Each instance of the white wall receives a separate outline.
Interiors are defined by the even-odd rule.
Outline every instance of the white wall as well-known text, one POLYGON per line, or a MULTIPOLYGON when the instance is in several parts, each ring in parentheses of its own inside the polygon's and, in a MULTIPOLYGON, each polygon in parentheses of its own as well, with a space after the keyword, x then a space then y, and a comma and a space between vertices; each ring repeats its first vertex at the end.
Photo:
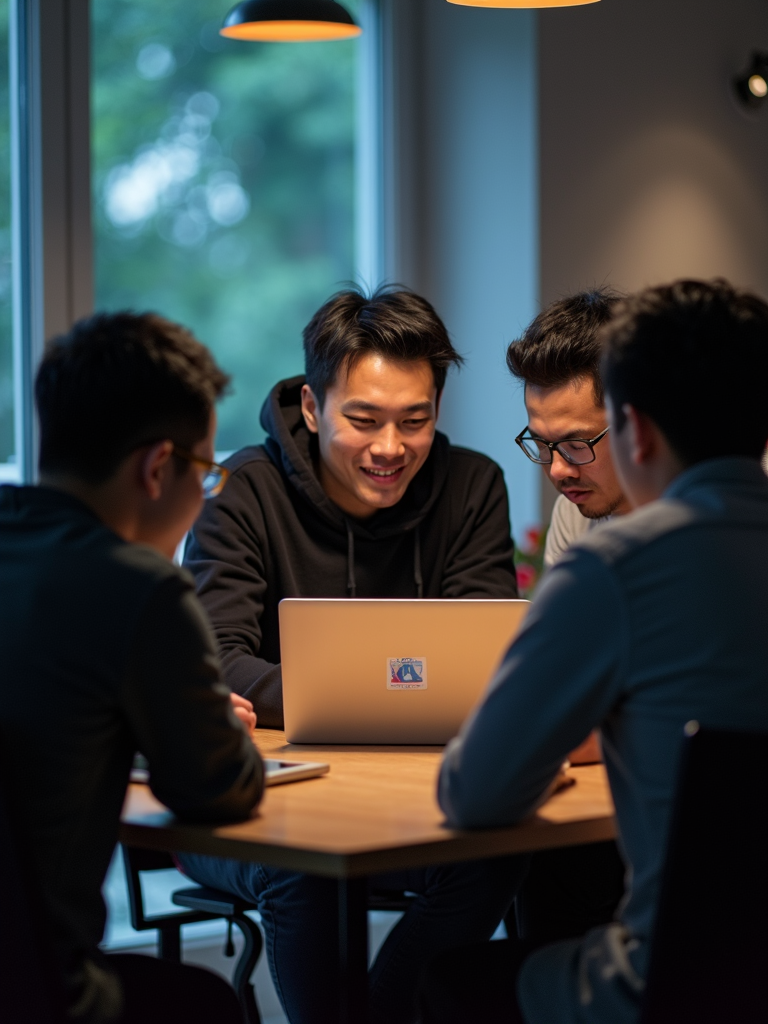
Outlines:
POLYGON ((625 291, 683 276, 723 276, 768 296, 768 109, 749 116, 739 109, 731 94, 731 77, 745 67, 753 49, 768 50, 768 3, 764 0, 606 0, 591 6, 539 13, 541 252, 541 298, 544 303, 584 287, 606 283, 625 291))
POLYGON ((537 246, 536 21, 532 11, 471 10, 438 0, 394 0, 395 92, 388 145, 399 175, 390 174, 390 207, 398 210, 397 225, 390 224, 388 276, 421 291, 438 309, 467 365, 448 380, 440 422, 454 443, 482 450, 502 465, 510 494, 512 522, 516 535, 539 520, 537 471, 514 446, 513 437, 526 424, 522 396, 505 368, 505 348, 537 311, 537 246))

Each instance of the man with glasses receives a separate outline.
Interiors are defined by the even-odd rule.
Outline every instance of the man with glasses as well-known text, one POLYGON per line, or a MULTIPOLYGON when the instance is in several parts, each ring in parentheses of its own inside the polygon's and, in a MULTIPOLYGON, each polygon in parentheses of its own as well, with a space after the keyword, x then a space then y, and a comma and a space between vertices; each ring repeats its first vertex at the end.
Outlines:
POLYGON ((600 379, 598 329, 609 319, 618 297, 606 290, 594 290, 557 301, 541 313, 508 349, 507 364, 513 376, 524 383, 528 426, 514 439, 528 458, 541 465, 560 495, 556 500, 547 537, 544 561, 548 568, 555 564, 572 544, 597 524, 630 510, 614 470, 609 451, 602 384, 600 379))
MULTIPOLYGON (((535 318, 521 338, 508 346, 507 363, 513 376, 524 383, 528 424, 514 439, 525 455, 541 466, 559 492, 546 540, 544 562, 549 570, 564 557, 569 547, 594 527, 630 510, 615 472, 609 449, 609 435, 600 370, 599 328, 609 320, 619 298, 608 290, 594 290, 556 301, 535 318)), ((541 941, 577 935, 611 919, 622 893, 624 868, 614 841, 537 853, 532 859, 529 875, 516 903, 516 924, 526 939, 541 941)), ((574 761, 584 763, 601 758, 594 736, 570 756, 574 761)))
POLYGON ((152 790, 176 815, 191 822, 245 819, 263 794, 263 766, 249 735, 256 721, 249 701, 231 695, 221 678, 215 640, 188 575, 172 563, 175 550, 202 508, 204 496, 221 490, 227 472, 214 464, 215 404, 229 382, 209 353, 188 331, 153 314, 96 315, 49 343, 37 375, 35 393, 40 425, 40 485, 0 487, 0 780, 12 810, 13 830, 42 907, 69 1020, 83 1024, 139 1024, 160 1019, 166 1024, 235 1024, 243 1019, 233 989, 209 971, 125 953, 105 957, 99 949, 106 917, 100 892, 117 839, 119 817, 135 752, 141 752, 149 763, 152 790))

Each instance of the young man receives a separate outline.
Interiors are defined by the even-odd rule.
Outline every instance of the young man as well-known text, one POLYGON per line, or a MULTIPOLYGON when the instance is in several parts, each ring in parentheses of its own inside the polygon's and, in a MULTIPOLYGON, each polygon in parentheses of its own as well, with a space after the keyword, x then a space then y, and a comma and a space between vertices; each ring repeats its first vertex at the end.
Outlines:
MULTIPOLYGON (((15 834, 29 862, 60 969, 68 1017, 83 1024, 241 1019, 233 991, 213 974, 147 957, 104 956, 99 951, 106 914, 100 891, 118 835, 118 822, 134 753, 141 750, 149 762, 154 794, 180 816, 192 822, 246 818, 262 796, 262 762, 235 712, 228 688, 221 682, 216 645, 193 589, 192 579, 172 564, 173 552, 203 506, 204 478, 223 477, 213 462, 214 404, 228 383, 206 349, 185 330, 154 315, 102 315, 77 324, 70 333, 49 343, 36 379, 36 402, 40 422, 40 486, 0 487, 0 761, 6 799, 11 805, 15 834)), ((235 711, 250 730, 256 724, 249 703, 237 697, 235 711)))
MULTIPOLYGON (((599 724, 624 853, 632 869, 618 920, 583 937, 540 949, 525 962, 518 981, 519 1009, 514 1005, 514 944, 490 952, 498 970, 489 970, 487 949, 483 979, 473 976, 471 1007, 476 1019, 541 1024, 633 1024, 638 1020, 684 727, 693 718, 706 727, 768 731, 764 627, 768 610, 768 482, 759 463, 768 438, 768 304, 721 282, 685 281, 645 291, 623 302, 604 331, 603 371, 612 451, 622 488, 636 511, 601 528, 579 542, 546 577, 522 629, 478 710, 447 749, 439 781, 439 799, 451 825, 483 827, 515 823, 542 803, 565 753, 599 724)), ((426 1020, 461 1021, 461 993, 451 989, 450 965, 443 964, 433 979, 426 1020)))
POLYGON ((596 524, 631 510, 618 481, 609 453, 604 395, 599 369, 600 353, 598 331, 608 320, 619 296, 600 288, 557 301, 536 317, 519 340, 509 346, 506 362, 513 376, 524 383, 528 424, 515 440, 529 459, 540 464, 560 494, 555 503, 546 542, 544 561, 547 567, 553 566, 570 546, 596 524))
POLYGON ((451 446, 435 425, 448 368, 461 362, 440 319, 427 301, 408 292, 384 290, 369 299, 353 291, 339 293, 318 311, 304 331, 306 375, 278 383, 260 413, 267 438, 264 445, 242 449, 227 464, 232 476, 225 493, 207 505, 190 538, 184 563, 196 577, 198 593, 212 621, 220 643, 225 676, 232 689, 253 701, 261 726, 280 728, 283 723, 277 607, 283 597, 517 597, 506 490, 500 468, 484 455, 451 446))
MULTIPOLYGON (((630 510, 610 457, 603 384, 600 375, 600 329, 609 320, 619 296, 602 288, 558 300, 537 316, 520 339, 509 345, 506 362, 513 376, 523 382, 528 424, 516 439, 525 456, 540 465, 561 494, 556 501, 546 540, 544 562, 547 569, 559 562, 570 547, 594 527, 630 510)), ((517 931, 530 941, 552 940, 583 934, 588 929, 611 920, 623 891, 624 866, 614 841, 540 852, 533 856, 529 874, 515 906, 517 931)), ((594 736, 573 756, 580 760, 599 760, 600 752, 594 736)))
MULTIPOLYGON (((283 725, 277 604, 286 596, 351 597, 513 598, 517 596, 506 491, 500 468, 480 454, 453 447, 435 428, 447 368, 461 361, 431 304, 406 291, 383 290, 369 299, 354 291, 341 292, 320 309, 304 332, 306 376, 278 383, 262 410, 262 423, 269 436, 264 446, 244 449, 230 460, 231 480, 221 497, 208 504, 194 528, 185 559, 219 638, 227 682, 254 703, 261 725, 283 725)), ((419 893, 380 951, 370 975, 373 1021, 406 1024, 417 1016, 416 991, 422 966, 440 950, 466 940, 467 934, 489 939, 514 896, 521 871, 504 860, 415 871, 378 880, 380 887, 419 893)), ((259 902, 275 984, 291 1024, 327 1024, 337 1018, 335 964, 337 903, 335 882, 264 867, 185 855, 184 868, 197 881, 230 890, 259 902)))

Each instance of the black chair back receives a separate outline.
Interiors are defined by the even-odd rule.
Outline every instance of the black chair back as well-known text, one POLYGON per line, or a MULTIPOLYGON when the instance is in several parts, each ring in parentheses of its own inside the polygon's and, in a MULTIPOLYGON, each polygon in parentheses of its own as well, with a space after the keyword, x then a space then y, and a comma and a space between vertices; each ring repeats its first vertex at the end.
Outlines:
POLYGON ((64 1024, 62 994, 59 988, 58 972, 49 950, 46 938, 47 930, 44 920, 36 905, 36 898, 27 863, 22 855, 23 843, 13 827, 4 796, 0 785, 0 1020, 10 1022, 33 1021, 37 1024, 64 1024))
POLYGON ((691 722, 687 732, 668 847, 640 1024, 768 1024, 768 735, 699 729, 691 722))

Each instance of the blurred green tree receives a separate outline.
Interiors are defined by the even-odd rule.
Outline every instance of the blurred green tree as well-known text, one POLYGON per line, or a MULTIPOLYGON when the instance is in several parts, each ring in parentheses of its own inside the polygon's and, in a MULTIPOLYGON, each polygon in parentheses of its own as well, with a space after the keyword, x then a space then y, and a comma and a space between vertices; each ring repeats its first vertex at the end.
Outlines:
POLYGON ((217 0, 92 0, 92 155, 97 309, 153 309, 188 326, 213 349, 222 367, 234 376, 234 393, 221 405, 218 448, 233 449, 262 439, 257 415, 266 392, 280 378, 302 371, 301 330, 316 308, 336 289, 354 277, 354 180, 356 43, 261 44, 225 40, 217 34, 228 3, 217 0))

